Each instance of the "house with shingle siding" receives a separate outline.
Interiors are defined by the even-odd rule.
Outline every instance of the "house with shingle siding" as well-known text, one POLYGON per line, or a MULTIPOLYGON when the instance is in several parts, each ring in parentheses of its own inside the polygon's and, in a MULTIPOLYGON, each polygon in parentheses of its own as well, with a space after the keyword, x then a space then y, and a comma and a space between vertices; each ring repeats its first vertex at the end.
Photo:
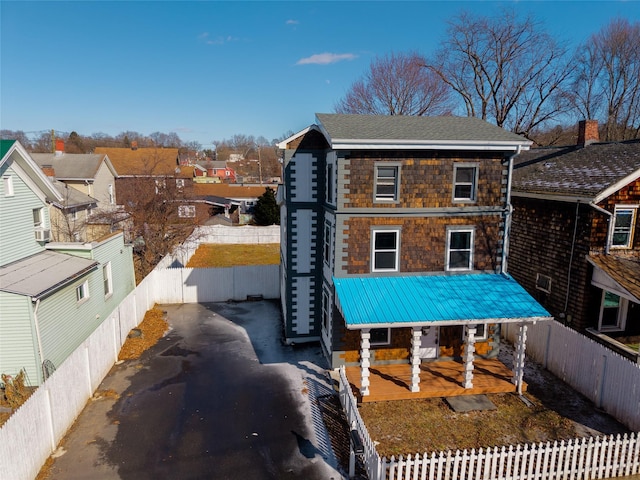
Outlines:
MULTIPOLYGON (((500 325, 506 322, 518 323, 524 331, 529 323, 551 318, 504 270, 511 164, 514 154, 529 148, 529 141, 479 119, 452 117, 417 117, 317 114, 315 123, 277 145, 284 151, 284 183, 277 193, 281 211, 281 296, 285 335, 288 342, 320 341, 331 366, 360 365, 362 373, 360 392, 367 396, 371 365, 410 364, 411 392, 419 390, 420 363, 447 359, 464 362, 466 388, 472 384, 474 358, 494 358, 498 352, 500 325)), ((522 367, 523 351, 516 362, 516 370, 522 367)))
POLYGON ((16 141, 0 140, 0 165, 0 259, 0 373, 15 375, 24 370, 30 385, 38 385, 80 345, 135 287, 131 247, 125 246, 122 232, 117 232, 92 242, 48 242, 51 225, 49 204, 64 204, 64 198, 22 146, 16 141))
POLYGON ((515 158, 512 199, 514 208, 508 266, 508 271, 559 321, 578 330, 615 338, 640 335, 640 243, 638 211, 640 207, 640 141, 599 142, 597 121, 580 121, 578 144, 562 147, 538 148, 523 152, 515 158))

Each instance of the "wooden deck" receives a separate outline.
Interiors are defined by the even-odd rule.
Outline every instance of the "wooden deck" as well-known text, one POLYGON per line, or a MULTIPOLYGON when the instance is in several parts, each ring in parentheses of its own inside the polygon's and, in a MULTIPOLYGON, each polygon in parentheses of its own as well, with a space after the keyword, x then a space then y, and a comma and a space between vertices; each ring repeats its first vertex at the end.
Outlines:
MULTIPOLYGON (((512 383, 513 372, 499 361, 495 360, 475 359, 474 364, 473 388, 469 389, 462 388, 463 378, 463 363, 456 361, 425 362, 421 364, 420 381, 420 392, 411 392, 411 368, 410 364, 375 365, 370 368, 370 395, 364 397, 360 395, 361 370, 359 366, 346 367, 346 375, 359 402, 370 402, 396 400, 496 393, 515 392, 517 387, 512 383)), ((523 384, 523 392, 527 385, 523 384)))

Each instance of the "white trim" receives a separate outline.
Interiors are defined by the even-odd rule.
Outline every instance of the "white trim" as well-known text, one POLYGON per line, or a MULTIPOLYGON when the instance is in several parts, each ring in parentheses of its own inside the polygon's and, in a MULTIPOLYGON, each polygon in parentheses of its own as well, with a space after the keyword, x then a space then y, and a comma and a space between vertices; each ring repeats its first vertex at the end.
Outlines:
MULTIPOLYGON (((529 323, 534 324, 540 321, 551 321, 555 317, 543 317, 537 316, 535 317, 497 318, 473 319, 463 319, 430 321, 408 322, 399 322, 395 323, 391 322, 359 324, 345 324, 348 330, 357 330, 379 328, 399 328, 419 326, 427 326, 432 327, 466 325, 466 324, 489 323, 497 324, 510 323, 529 323)), ((344 313, 337 302, 341 314, 344 313)))
POLYGON ((616 332, 625 330, 628 311, 629 300, 622 296, 610 291, 603 289, 600 303, 598 323, 598 332, 616 332), (605 297, 607 293, 614 295, 620 300, 617 309, 616 325, 602 325, 604 309, 605 309, 605 297))
MULTIPOLYGON (((371 235, 370 266, 371 272, 399 272, 399 267, 400 237, 401 230, 399 227, 387 228, 377 228, 381 226, 376 226, 371 228, 371 235), (395 233, 395 249, 394 268, 376 268, 376 252, 378 251, 375 247, 377 233, 395 233)), ((389 253, 393 250, 387 249, 381 249, 380 253, 389 253)))
POLYGON ((313 130, 322 133, 317 125, 313 124, 308 127, 291 136, 275 145, 280 149, 285 150, 287 149, 287 144, 296 139, 304 135, 313 130))
POLYGON ((13 183, 13 179, 12 175, 8 174, 2 176, 3 181, 4 195, 6 197, 11 197, 15 196, 15 192, 13 183))
POLYGON ((400 162, 374 162, 374 170, 373 203, 379 203, 383 204, 398 203, 400 194, 401 171, 402 163, 400 162), (378 193, 379 177, 378 173, 380 169, 386 169, 395 169, 394 182, 394 189, 393 198, 379 198, 378 193))
POLYGON ((453 167, 452 196, 452 203, 477 203, 478 199, 479 163, 463 162, 454 162, 453 167), (474 173, 472 182, 471 183, 471 197, 456 197, 456 185, 466 185, 466 182, 456 182, 456 176, 458 169, 473 169, 474 173))
POLYGON ((631 205, 617 204, 616 203, 610 224, 608 239, 608 244, 609 248, 614 250, 629 249, 633 248, 634 235, 635 231, 635 225, 637 221, 638 204, 631 205), (627 209, 631 211, 632 218, 631 218, 627 243, 623 245, 613 245, 613 238, 615 234, 615 223, 618 212, 627 211, 627 209))
POLYGON ((625 186, 636 180, 640 178, 640 168, 631 174, 616 182, 612 184, 608 187, 600 192, 594 199, 594 203, 598 203, 603 200, 607 198, 625 186))
MULTIPOLYGON (((473 270, 474 261, 475 239, 475 226, 464 226, 451 226, 447 227, 446 232, 445 261, 445 271, 469 271, 473 270), (451 237, 453 233, 470 233, 469 258, 468 266, 464 268, 459 267, 453 268, 450 267, 451 243, 451 237)), ((467 251, 458 249, 457 251, 467 251)))
POLYGON ((441 140, 437 141, 431 140, 412 140, 390 139, 330 139, 331 149, 338 150, 344 149, 371 150, 441 150, 486 151, 509 151, 528 150, 532 142, 498 141, 485 141, 441 140))

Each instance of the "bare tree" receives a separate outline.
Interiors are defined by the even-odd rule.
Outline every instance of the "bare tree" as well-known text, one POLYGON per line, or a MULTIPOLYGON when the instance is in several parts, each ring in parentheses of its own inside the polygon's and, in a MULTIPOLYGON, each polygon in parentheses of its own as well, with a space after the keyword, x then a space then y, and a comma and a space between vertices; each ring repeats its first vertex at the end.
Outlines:
POLYGON ((604 120, 603 140, 622 140, 640 137, 640 22, 631 23, 626 19, 620 18, 612 21, 599 32, 591 36, 587 42, 580 46, 576 54, 577 71, 574 77, 573 98, 575 109, 585 118, 594 119, 599 117, 604 120))
POLYGON ((458 94, 463 103, 467 115, 481 118, 519 134, 528 136, 532 130, 556 118, 568 109, 568 100, 564 88, 573 68, 566 60, 566 49, 552 39, 531 16, 520 21, 513 13, 507 12, 501 16, 492 18, 463 13, 450 22, 448 34, 434 60, 428 63, 427 67, 434 72, 458 94))
POLYGON ((385 56, 375 58, 371 63, 367 72, 353 84, 343 99, 336 104, 335 109, 336 113, 395 115, 441 115, 450 113, 451 107, 449 94, 450 90, 446 83, 442 81, 440 77, 431 71, 424 68, 425 60, 422 56, 416 53, 398 54, 392 53, 385 56))

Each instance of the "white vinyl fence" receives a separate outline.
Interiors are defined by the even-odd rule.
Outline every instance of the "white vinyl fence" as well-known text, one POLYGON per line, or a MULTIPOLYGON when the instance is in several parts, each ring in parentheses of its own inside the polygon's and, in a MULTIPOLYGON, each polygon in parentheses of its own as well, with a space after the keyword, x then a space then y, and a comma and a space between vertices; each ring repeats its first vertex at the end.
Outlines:
MULTIPOLYGON (((544 367, 593 402, 597 407, 602 409, 634 431, 640 431, 640 365, 625 358, 586 336, 555 321, 538 323, 527 328, 526 355, 544 367)), ((512 342, 517 334, 517 325, 502 324, 502 335, 512 342)))
POLYGON ((640 440, 637 434, 575 439, 567 441, 497 447, 490 448, 427 453, 387 458, 379 456, 357 408, 357 403, 342 366, 340 370, 340 399, 350 425, 357 429, 364 447, 363 462, 370 480, 517 480, 555 479, 574 480, 600 479, 631 475, 640 473, 640 440))
POLYGON ((280 296, 279 265, 239 267, 219 269, 190 269, 184 268, 154 269, 100 326, 59 367, 8 420, 0 429, 0 479, 15 480, 32 480, 80 413, 88 400, 117 360, 118 354, 131 329, 140 324, 146 312, 156 304, 211 302, 234 300, 242 301, 251 296, 274 299, 280 296))
POLYGON ((147 277, 95 331, 59 367, 8 420, 0 429, 0 478, 10 480, 30 480, 35 478, 45 461, 54 450, 108 372, 117 360, 118 354, 130 330, 141 322, 145 314, 156 302, 152 282, 147 277))

